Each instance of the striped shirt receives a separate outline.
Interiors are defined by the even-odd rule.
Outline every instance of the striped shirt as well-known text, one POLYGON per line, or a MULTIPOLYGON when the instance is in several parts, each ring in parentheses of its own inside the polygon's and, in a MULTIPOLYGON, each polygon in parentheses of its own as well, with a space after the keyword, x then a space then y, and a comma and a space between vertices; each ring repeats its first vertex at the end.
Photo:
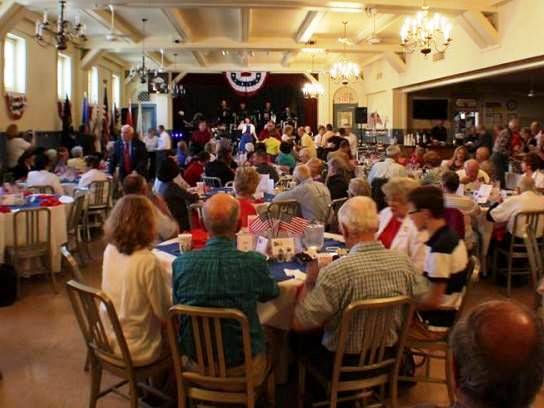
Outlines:
MULTIPOLYGON (((385 249, 381 242, 373 242, 362 242, 354 246, 348 255, 330 264, 321 270, 317 279, 315 286, 296 307, 295 312, 296 318, 303 326, 308 328, 320 326, 325 322, 322 344, 330 351, 336 351, 342 313, 352 303, 356 301, 399 296, 409 296, 414 297, 425 293, 428 289, 428 281, 419 273, 406 255, 400 252, 385 249)), ((362 313, 352 321, 346 344, 346 353, 355 354, 361 351, 362 340, 364 336, 365 317, 362 313)), ((395 324, 391 326, 392 330, 387 335, 386 346, 390 347, 396 344, 398 337, 398 333, 402 324, 399 312, 396 316, 395 324)))
POLYGON ((446 290, 440 306, 450 308, 458 309, 461 302, 466 281, 466 269, 468 262, 468 256, 464 241, 457 236, 454 231, 446 225, 436 231, 426 243, 429 248, 425 261, 424 268, 424 275, 433 283, 447 283, 446 290))

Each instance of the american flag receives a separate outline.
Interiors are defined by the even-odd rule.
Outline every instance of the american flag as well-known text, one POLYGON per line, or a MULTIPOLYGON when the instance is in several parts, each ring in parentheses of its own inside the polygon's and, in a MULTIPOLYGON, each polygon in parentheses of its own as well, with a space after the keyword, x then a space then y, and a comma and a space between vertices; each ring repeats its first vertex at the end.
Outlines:
POLYGON ((254 219, 249 226, 249 232, 256 235, 262 234, 270 230, 272 226, 270 218, 265 214, 263 214, 254 219))
POLYGON ((104 89, 103 110, 103 114, 102 137, 102 143, 105 147, 109 141, 111 136, 110 133, 110 116, 108 99, 107 92, 107 81, 104 81, 104 89))
POLYGON ((285 213, 280 215, 279 231, 286 231, 294 235, 302 235, 309 224, 309 221, 303 218, 292 215, 285 213))

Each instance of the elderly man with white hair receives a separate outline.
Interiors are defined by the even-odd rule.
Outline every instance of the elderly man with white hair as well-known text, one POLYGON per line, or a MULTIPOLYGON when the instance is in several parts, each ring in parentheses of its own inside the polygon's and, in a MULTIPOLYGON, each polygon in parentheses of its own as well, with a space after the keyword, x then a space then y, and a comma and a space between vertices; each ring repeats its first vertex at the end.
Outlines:
POLYGON ((295 200, 300 204, 303 217, 308 220, 313 221, 325 222, 328 214, 328 208, 331 201, 331 196, 327 187, 322 183, 313 180, 310 169, 307 165, 303 164, 295 168, 293 176, 298 185, 292 189, 279 194, 274 198, 274 202, 290 200, 295 200))
POLYGON ((124 125, 121 129, 121 137, 115 142, 109 165, 109 173, 113 175, 118 167, 119 169, 119 178, 122 180, 134 171, 143 176, 146 177, 147 161, 147 151, 144 143, 136 138, 134 136, 134 129, 129 125, 124 125))
POLYGON ((86 169, 86 165, 85 161, 83 157, 83 148, 80 146, 74 146, 71 150, 72 158, 67 160, 67 167, 79 173, 83 173, 86 169))
POLYGON ((464 164, 464 168, 458 171, 457 171, 460 181, 460 183, 464 185, 466 191, 472 191, 477 190, 480 183, 489 184, 490 182, 490 177, 485 171, 481 170, 478 161, 474 159, 469 159, 464 164))
MULTIPOLYGON (((324 327, 320 344, 312 344, 304 341, 304 349, 300 351, 307 354, 310 360, 326 374, 330 374, 338 342, 338 334, 343 312, 351 303, 358 301, 403 295, 413 297, 420 296, 428 290, 428 285, 424 277, 416 269, 406 254, 384 248, 383 244, 375 239, 379 221, 376 205, 373 200, 367 197, 355 197, 348 200, 339 211, 339 221, 341 232, 350 251, 348 255, 333 262, 317 272, 317 267, 311 263, 304 286, 297 300, 292 326, 294 330, 302 331, 324 327)), ((369 334, 364 332, 364 314, 354 318, 346 340, 345 358, 358 363, 362 337, 369 334)), ((399 333, 389 332, 385 341, 386 353, 392 353, 397 342, 399 333)), ((396 327, 401 327, 400 315, 396 315, 398 320, 396 327)))
POLYGON ((387 158, 383 162, 379 162, 374 164, 369 173, 368 178, 369 183, 372 184, 372 181, 376 178, 381 178, 388 179, 394 177, 403 177, 408 176, 406 172, 405 167, 398 163, 398 161, 401 155, 401 151, 399 145, 389 145, 386 150, 386 154, 387 158))

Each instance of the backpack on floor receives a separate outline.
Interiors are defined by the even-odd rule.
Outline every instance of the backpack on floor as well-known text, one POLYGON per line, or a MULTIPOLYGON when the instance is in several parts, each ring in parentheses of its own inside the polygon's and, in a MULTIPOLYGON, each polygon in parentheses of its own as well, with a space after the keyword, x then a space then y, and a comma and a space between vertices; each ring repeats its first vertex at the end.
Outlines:
POLYGON ((17 274, 13 266, 8 264, 0 264, 0 307, 4 307, 12 305, 15 301, 17 297, 17 286, 18 282, 17 278, 17 274))

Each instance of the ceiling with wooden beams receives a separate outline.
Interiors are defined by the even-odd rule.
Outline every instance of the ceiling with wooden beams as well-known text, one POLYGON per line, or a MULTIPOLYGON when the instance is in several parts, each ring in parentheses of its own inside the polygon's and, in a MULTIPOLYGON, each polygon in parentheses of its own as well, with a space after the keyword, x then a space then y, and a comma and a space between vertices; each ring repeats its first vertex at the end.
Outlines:
MULTIPOLYGON (((315 43, 311 46, 327 51, 314 56, 314 71, 324 71, 345 53, 350 59, 363 65, 385 54, 402 54, 398 33, 405 17, 418 11, 423 4, 423 0, 380 0, 356 1, 283 0, 68 0, 68 19, 78 15, 87 26, 89 39, 82 47, 90 49, 101 49, 126 62, 128 67, 140 61, 143 39, 146 52, 155 64, 160 63, 159 51, 164 51, 164 68, 171 71, 206 72, 229 70, 265 70, 275 72, 300 72, 309 70, 312 63, 312 55, 304 50, 309 39, 315 43), (111 29, 110 4, 115 8, 115 33, 121 35, 114 41, 109 41, 106 36, 111 29), (337 39, 343 36, 343 21, 347 21, 347 46, 337 39), (142 18, 148 18, 144 35, 142 18), (368 42, 370 36, 375 36, 380 41, 368 42)), ((491 21, 497 7, 506 0, 426 0, 432 10, 447 14, 453 21, 456 29, 455 20, 467 12, 491 21)), ((54 18, 56 14, 56 0, 17 0, 35 13, 46 11, 54 18)))

